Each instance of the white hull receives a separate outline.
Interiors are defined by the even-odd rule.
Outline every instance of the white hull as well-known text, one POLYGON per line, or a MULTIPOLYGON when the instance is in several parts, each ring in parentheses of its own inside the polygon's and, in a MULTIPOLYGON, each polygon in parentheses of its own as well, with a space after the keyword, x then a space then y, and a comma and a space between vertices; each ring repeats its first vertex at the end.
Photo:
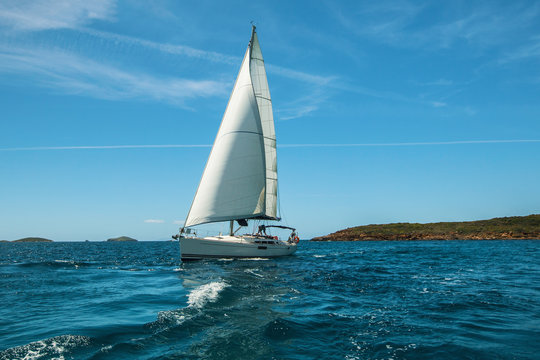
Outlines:
POLYGON ((251 236, 218 236, 216 237, 197 238, 191 237, 180 238, 180 250, 182 260, 195 260, 205 258, 254 258, 259 257, 263 258, 283 256, 292 254, 296 251, 297 247, 296 243, 292 243, 266 238, 251 236))

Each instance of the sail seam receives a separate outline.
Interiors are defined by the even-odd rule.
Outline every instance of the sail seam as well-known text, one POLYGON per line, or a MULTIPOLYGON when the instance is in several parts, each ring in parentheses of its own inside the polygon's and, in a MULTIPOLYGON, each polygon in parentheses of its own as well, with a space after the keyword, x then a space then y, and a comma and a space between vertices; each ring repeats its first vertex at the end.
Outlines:
POLYGON ((237 131, 231 131, 221 135, 220 138, 225 137, 223 136, 235 133, 246 133, 258 135, 264 138, 264 139, 276 141, 276 138, 268 137, 269 136, 264 136, 264 134, 252 131, 247 131, 239 130, 237 131))

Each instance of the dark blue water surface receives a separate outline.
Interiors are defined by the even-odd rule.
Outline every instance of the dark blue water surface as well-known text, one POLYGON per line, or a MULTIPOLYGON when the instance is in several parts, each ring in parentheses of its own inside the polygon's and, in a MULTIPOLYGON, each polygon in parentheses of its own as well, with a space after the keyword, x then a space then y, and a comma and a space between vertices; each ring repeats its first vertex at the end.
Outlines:
POLYGON ((97 243, 0 243, 0 359, 272 359, 450 359, 463 358, 486 359, 538 359, 540 355, 540 241, 444 241, 300 243, 300 250, 293 256, 267 260, 215 260, 181 263, 177 242, 97 243))

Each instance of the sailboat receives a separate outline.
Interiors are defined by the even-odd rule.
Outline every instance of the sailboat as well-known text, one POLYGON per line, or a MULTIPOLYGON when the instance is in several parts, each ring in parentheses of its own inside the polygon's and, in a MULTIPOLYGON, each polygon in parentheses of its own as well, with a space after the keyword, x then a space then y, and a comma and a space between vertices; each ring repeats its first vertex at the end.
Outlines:
POLYGON ((254 257, 273 257, 293 254, 297 250, 298 236, 295 229, 287 226, 261 224, 249 234, 237 235, 243 228, 248 226, 248 221, 279 221, 278 202, 276 140, 271 100, 262 53, 256 31, 256 27, 252 26, 251 38, 208 160, 185 222, 179 234, 172 236, 180 241, 181 260, 192 260, 205 258, 254 257), (197 225, 229 221, 229 234, 199 238, 192 227, 197 225), (267 231, 272 228, 279 228, 292 231, 286 241, 270 235, 267 231), (235 231, 235 221, 239 226, 235 231))

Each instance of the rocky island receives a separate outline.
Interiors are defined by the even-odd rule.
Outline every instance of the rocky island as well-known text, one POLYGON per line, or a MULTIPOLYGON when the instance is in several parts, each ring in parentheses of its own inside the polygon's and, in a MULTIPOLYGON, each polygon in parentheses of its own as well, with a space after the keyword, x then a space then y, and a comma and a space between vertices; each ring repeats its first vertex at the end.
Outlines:
POLYGON ((130 237, 124 236, 119 236, 121 237, 111 238, 107 239, 107 242, 130 242, 137 241, 137 240, 130 237))
POLYGON ((52 242, 54 241, 49 239, 38 237, 27 237, 25 238, 20 239, 16 240, 11 241, 13 242, 52 242))
POLYGON ((488 220, 457 222, 421 223, 398 223, 375 225, 368 225, 349 228, 328 235, 313 238, 312 241, 359 241, 382 240, 481 240, 504 239, 540 239, 540 214, 533 215, 495 218, 488 220))

